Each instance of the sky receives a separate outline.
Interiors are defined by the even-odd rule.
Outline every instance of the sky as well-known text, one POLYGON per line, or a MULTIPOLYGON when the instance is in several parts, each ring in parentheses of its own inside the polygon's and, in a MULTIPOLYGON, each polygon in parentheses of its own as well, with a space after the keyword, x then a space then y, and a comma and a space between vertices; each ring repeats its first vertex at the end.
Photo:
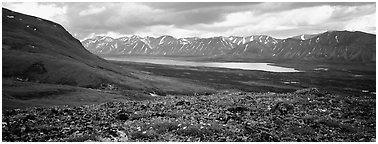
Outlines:
POLYGON ((75 37, 80 40, 93 37, 99 35, 106 35, 115 38, 134 35, 158 37, 164 35, 170 35, 177 38, 194 37, 236 36, 267 35, 277 38, 286 38, 303 34, 310 34, 321 33, 330 30, 339 30, 360 31, 376 34, 376 2, 361 2, 357 3, 351 2, 339 2, 335 3, 319 2, 211 2, 116 2, 110 3, 106 2, 71 2, 67 3, 59 2, 3 2, 2 6, 14 11, 43 18, 60 24, 75 37))

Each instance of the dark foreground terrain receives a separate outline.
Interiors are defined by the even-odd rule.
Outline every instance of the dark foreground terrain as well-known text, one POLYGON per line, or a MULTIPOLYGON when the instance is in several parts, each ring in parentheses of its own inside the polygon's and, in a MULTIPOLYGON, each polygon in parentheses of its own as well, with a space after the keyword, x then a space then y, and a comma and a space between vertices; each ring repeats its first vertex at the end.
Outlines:
POLYGON ((215 95, 187 96, 175 96, 157 97, 152 100, 140 101, 110 102, 97 105, 90 105, 70 107, 29 108, 24 110, 16 109, 3 112, 2 129, 3 141, 129 141, 313 141, 328 141, 332 142, 349 141, 376 141, 376 105, 374 96, 364 96, 358 97, 337 95, 320 92, 316 89, 305 89, 290 93, 250 93, 225 91, 215 95))

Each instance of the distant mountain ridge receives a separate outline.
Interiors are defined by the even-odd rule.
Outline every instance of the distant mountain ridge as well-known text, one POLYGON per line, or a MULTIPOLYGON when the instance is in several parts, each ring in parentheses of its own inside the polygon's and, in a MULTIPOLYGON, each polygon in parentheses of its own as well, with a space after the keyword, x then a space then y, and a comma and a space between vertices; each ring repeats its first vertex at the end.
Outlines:
POLYGON ((130 55, 143 55, 166 56, 194 56, 217 57, 239 57, 255 59, 316 59, 358 61, 364 62, 375 61, 375 48, 376 46, 375 35, 361 32, 339 31, 328 31, 324 33, 312 35, 301 35, 285 39, 277 39, 270 36, 262 35, 256 35, 244 37, 235 36, 223 37, 199 38, 195 37, 185 38, 176 38, 166 35, 155 38, 153 37, 138 37, 140 36, 123 37, 116 39, 105 36, 99 36, 81 41, 83 46, 91 52, 95 54, 104 56, 111 55, 125 56, 130 55))
POLYGON ((320 34, 302 34, 304 35, 301 35, 290 37, 294 39, 305 40, 310 39, 319 35, 320 34))

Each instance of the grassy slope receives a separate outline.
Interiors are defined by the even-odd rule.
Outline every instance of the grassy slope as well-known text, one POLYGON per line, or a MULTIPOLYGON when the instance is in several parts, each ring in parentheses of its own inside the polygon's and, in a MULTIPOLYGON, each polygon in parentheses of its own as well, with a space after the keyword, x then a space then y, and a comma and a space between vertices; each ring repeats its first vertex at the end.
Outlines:
POLYGON ((105 90, 83 88, 65 85, 48 84, 28 82, 23 82, 15 81, 7 79, 3 79, 2 103, 2 107, 3 111, 18 108, 24 109, 30 107, 45 107, 63 105, 74 106, 78 106, 88 104, 97 104, 112 101, 122 101, 132 99, 132 97, 123 95, 106 92, 105 90))

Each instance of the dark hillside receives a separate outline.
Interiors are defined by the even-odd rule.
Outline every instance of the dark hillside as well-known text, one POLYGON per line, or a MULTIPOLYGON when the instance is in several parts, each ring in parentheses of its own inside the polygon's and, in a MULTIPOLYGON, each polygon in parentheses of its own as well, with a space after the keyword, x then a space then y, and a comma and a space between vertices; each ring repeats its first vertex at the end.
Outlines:
POLYGON ((40 18, 29 16, 14 12, 3 8, 3 13, 2 17, 3 21, 3 45, 3 77, 13 77, 29 81, 38 81, 40 82, 66 84, 89 87, 96 87, 102 83, 111 76, 121 72, 112 65, 101 58, 92 54, 84 48, 78 40, 74 38, 60 25, 40 18))

